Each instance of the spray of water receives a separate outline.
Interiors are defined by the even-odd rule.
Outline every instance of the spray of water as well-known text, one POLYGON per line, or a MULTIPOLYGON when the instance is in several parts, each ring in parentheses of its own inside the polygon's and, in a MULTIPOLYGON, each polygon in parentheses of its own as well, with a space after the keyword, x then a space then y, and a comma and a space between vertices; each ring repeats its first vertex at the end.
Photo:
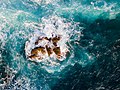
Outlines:
MULTIPOLYGON (((62 51, 66 51, 64 50, 69 49, 71 52, 69 52, 70 56, 68 54, 67 58, 63 58, 62 61, 62 62, 58 60, 55 59, 57 58, 52 58, 46 57, 41 61, 43 64, 43 66, 40 66, 44 68, 49 72, 60 71, 68 65, 70 64, 72 59, 70 58, 74 57, 74 53, 72 51, 72 48, 66 44, 73 40, 74 39, 69 39, 76 34, 78 34, 78 36, 74 37, 75 40, 75 38, 79 40, 81 38, 79 38, 81 35, 81 31, 79 31, 75 30, 75 26, 77 25, 77 23, 75 24, 75 22, 73 26, 72 23, 73 22, 68 22, 64 19, 57 16, 52 16, 48 18, 42 18, 42 20, 41 24, 35 23, 31 23, 25 22, 26 27, 30 27, 32 24, 32 28, 34 28, 34 32, 31 36, 33 37, 29 39, 31 40, 28 41, 31 41, 26 43, 29 44, 25 49, 27 55, 28 54, 29 54, 32 48, 33 50, 34 46, 35 48, 34 43, 37 37, 41 35, 41 33, 46 35, 48 38, 51 37, 52 33, 54 33, 62 36, 62 38, 60 42, 58 43, 61 48, 62 51), (58 69, 55 69, 55 67, 58 67, 58 69), (74 32, 72 31, 76 31, 76 33, 74 32)), ((82 31, 82 28, 81 29, 82 31)))

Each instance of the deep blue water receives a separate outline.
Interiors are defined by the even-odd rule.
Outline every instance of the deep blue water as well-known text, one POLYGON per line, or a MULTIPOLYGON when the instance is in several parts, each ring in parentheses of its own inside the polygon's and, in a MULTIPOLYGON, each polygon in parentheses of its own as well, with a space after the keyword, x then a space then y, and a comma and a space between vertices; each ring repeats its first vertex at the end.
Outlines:
POLYGON ((0 2, 0 90, 120 90, 120 4, 119 0, 4 0, 0 2), (65 30, 69 32, 70 40, 66 43, 69 47, 70 52, 66 59, 57 66, 50 66, 45 63, 32 62, 27 59, 25 55, 25 43, 35 31, 35 30, 39 30, 41 23, 49 27, 48 22, 52 22, 54 17, 59 21, 61 21, 60 30, 65 31, 65 30), (63 29, 65 24, 69 25, 71 23, 67 29, 63 29))

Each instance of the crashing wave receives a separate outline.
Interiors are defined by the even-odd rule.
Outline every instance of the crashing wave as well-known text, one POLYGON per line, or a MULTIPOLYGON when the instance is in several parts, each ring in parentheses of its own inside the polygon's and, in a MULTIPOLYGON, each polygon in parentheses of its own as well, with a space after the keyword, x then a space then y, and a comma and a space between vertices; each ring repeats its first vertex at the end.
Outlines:
MULTIPOLYGON (((69 29, 70 23, 65 23, 63 22, 65 21, 60 18, 56 16, 55 16, 48 19, 42 18, 42 24, 35 25, 37 26, 37 29, 34 30, 34 32, 28 40, 27 42, 26 40, 25 49, 26 56, 29 60, 33 61, 40 62, 46 63, 44 62, 50 63, 50 65, 56 65, 60 64, 57 62, 62 61, 66 59, 66 56, 69 51, 69 49, 66 43, 69 41, 70 37, 70 31, 69 29)), ((25 23, 26 26, 29 26, 28 23, 25 23)))

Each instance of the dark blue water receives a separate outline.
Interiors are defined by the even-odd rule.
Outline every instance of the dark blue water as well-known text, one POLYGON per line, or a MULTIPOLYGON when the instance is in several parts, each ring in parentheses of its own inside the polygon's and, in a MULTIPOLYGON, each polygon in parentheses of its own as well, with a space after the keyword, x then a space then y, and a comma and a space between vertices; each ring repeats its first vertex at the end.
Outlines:
POLYGON ((120 4, 119 0, 97 0, 99 1, 93 0, 5 0, 0 2, 0 90, 120 90, 120 4), (62 34, 70 35, 68 43, 67 44, 69 48, 70 52, 65 60, 61 62, 57 65, 49 66, 46 62, 42 63, 33 62, 27 59, 25 55, 25 43, 36 30, 40 30, 41 26, 39 25, 41 24, 52 29, 50 26, 54 20, 55 17, 61 24, 57 26, 59 26, 62 34), (70 27, 66 27, 67 24, 70 27))

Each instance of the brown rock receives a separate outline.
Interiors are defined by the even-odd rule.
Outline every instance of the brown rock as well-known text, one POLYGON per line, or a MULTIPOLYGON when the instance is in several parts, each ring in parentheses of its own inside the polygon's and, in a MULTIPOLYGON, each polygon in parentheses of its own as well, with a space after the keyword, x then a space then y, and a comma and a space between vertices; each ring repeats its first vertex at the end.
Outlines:
POLYGON ((33 55, 37 55, 39 51, 37 50, 39 49, 34 48, 36 49, 32 49, 31 54, 33 55))
POLYGON ((39 41, 38 39, 35 43, 35 45, 38 45, 39 41))
POLYGON ((59 36, 55 36, 57 37, 53 37, 52 40, 54 46, 57 46, 58 41, 62 38, 59 36))
POLYGON ((48 37, 38 37, 38 38, 35 43, 35 45, 38 45, 39 42, 44 39, 48 37))
POLYGON ((38 58, 40 61, 42 58, 42 57, 34 55, 29 56, 30 59, 34 59, 38 58))
POLYGON ((38 50, 41 51, 42 54, 46 54, 46 52, 45 47, 39 47, 38 50))
POLYGON ((57 56, 61 56, 61 52, 60 47, 55 47, 53 50, 57 56))
POLYGON ((29 58, 34 59, 38 56, 34 55, 36 54, 29 56, 29 58))
POLYGON ((51 41, 51 38, 44 37, 45 40, 51 41))
POLYGON ((52 53, 53 53, 53 51, 51 47, 48 47, 46 44, 46 49, 49 57, 52 53))
POLYGON ((46 54, 45 47, 37 47, 33 49, 32 48, 31 54, 34 55, 38 55, 39 52, 43 53, 41 54, 46 54))

